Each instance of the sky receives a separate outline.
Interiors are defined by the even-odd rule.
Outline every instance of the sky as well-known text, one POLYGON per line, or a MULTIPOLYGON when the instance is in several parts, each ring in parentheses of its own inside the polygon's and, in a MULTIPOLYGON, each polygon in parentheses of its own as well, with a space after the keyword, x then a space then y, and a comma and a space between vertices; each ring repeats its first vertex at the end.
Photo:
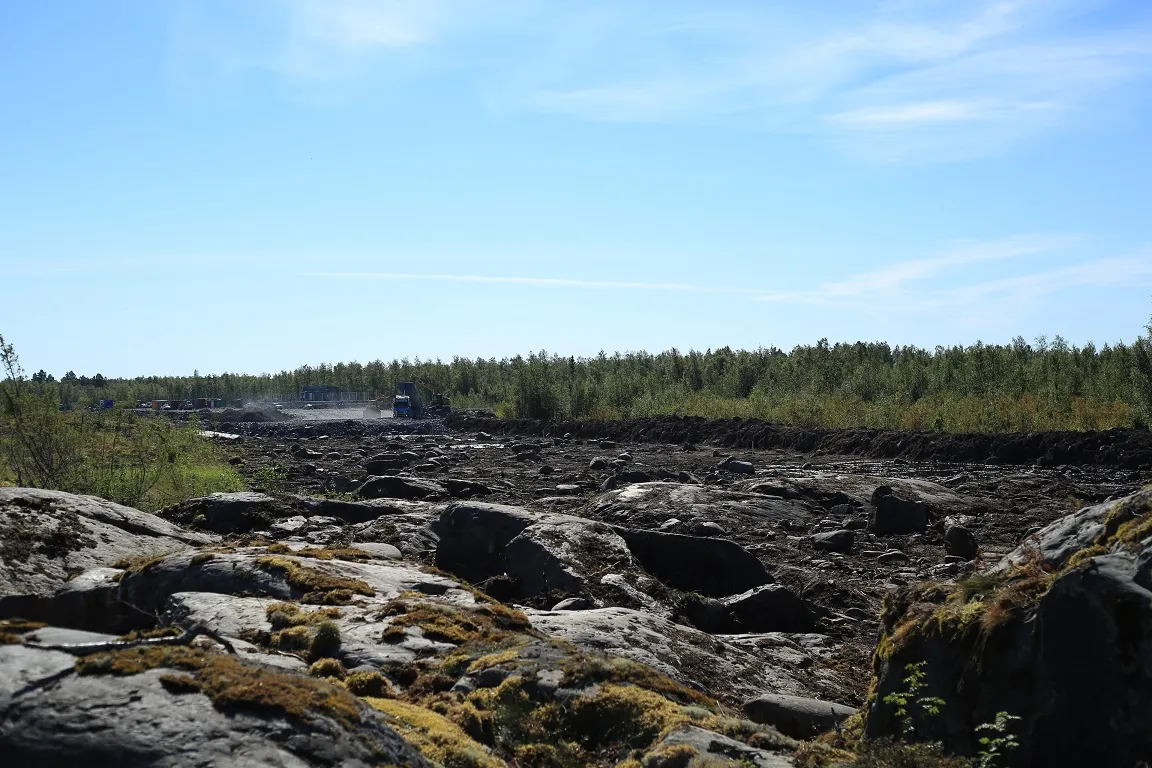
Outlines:
POLYGON ((511 356, 540 350, 579 356, 613 351, 761 347, 859 340, 930 347, 1059 335, 1076 344, 1133 341, 1152 312, 1152 5, 1144 0, 817 0, 803 3, 657 0, 420 0, 102 0, 0 0, 0 334, 15 345, 27 370, 111 376, 274 371, 323 362, 511 356))

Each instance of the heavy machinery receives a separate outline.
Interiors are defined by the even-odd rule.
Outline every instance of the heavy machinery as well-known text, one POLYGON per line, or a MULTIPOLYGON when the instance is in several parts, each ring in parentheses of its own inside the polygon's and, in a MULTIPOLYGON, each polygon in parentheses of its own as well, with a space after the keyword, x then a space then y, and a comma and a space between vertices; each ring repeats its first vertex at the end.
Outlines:
POLYGON ((417 391, 414 382, 403 382, 398 385, 397 393, 392 400, 392 409, 394 418, 419 418, 445 416, 449 414, 451 410, 449 399, 441 393, 433 393, 428 403, 424 402, 417 391))

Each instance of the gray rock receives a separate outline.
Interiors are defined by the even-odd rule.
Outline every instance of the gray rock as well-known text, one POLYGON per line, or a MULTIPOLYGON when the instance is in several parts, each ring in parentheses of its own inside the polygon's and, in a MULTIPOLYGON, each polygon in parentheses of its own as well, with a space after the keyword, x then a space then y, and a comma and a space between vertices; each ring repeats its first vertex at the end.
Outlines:
POLYGON ((256 492, 218 493, 185 501, 161 510, 157 516, 180 525, 190 526, 222 534, 246 533, 258 530, 267 530, 277 519, 299 515, 301 511, 293 504, 283 499, 256 492))
POLYGON ((602 470, 608 468, 610 464, 610 460, 606 457, 598 456, 590 460, 589 465, 589 469, 594 471, 597 470, 602 470))
POLYGON ((409 500, 416 500, 445 495, 447 491, 445 487, 435 482, 397 476, 384 476, 380 477, 371 477, 355 492, 362 498, 374 499, 381 498, 391 498, 409 500))
POLYGON ((1109 532, 1113 533, 1122 525, 1140 515, 1152 505, 1152 488, 1147 488, 1128 497, 1087 507, 1059 519, 1027 537, 1017 549, 1007 555, 992 570, 996 572, 1033 558, 1038 551, 1043 564, 1056 569, 1062 568, 1073 554, 1096 543, 1097 539, 1106 538, 1109 532))
POLYGON ((154 557, 171 552, 186 551, 190 546, 216 543, 216 536, 186 531, 161 518, 94 497, 25 488, 0 488, 0 618, 14 617, 53 622, 86 630, 92 617, 83 606, 100 605, 104 599, 101 584, 87 579, 69 588, 67 582, 74 574, 110 567, 125 559, 154 557))
POLYGON ((726 539, 690 536, 672 533, 617 529, 644 570, 669 585, 682 590, 718 597, 739 593, 774 581, 760 560, 737 544, 726 539))
POLYGON ((593 607, 587 599, 579 597, 572 597, 561 601, 552 607, 551 611, 579 611, 589 609, 593 607))
POLYGON ((844 554, 850 553, 855 541, 854 533, 849 530, 837 530, 829 532, 815 534, 812 538, 814 550, 834 552, 844 554))
POLYGON ((921 501, 899 497, 890 487, 881 486, 874 492, 871 500, 873 507, 869 530, 877 535, 922 533, 926 530, 929 522, 927 507, 921 501))
POLYGON ((696 531, 698 535, 707 536, 726 536, 727 530, 721 525, 712 521, 698 523, 696 527, 696 531))
POLYGON ((521 597, 531 597, 555 592, 578 595, 588 593, 587 579, 590 574, 613 570, 638 571, 637 566, 624 540, 609 527, 598 522, 561 518, 536 523, 524 529, 504 547, 506 573, 519 580, 521 597))
POLYGON ((673 767, 673 763, 659 762, 661 753, 671 747, 689 747, 701 758, 708 762, 699 764, 715 768, 788 768, 795 765, 788 754, 755 748, 723 735, 692 725, 685 725, 677 728, 664 737, 649 754, 653 757, 642 761, 644 765, 673 767))
POLYGON ((966 561, 974 560, 978 553, 978 545, 975 535, 968 529, 960 525, 952 525, 945 530, 944 537, 944 543, 945 551, 948 555, 962 558, 966 561))
POLYGON ((396 454, 379 454, 364 462, 364 470, 370 475, 383 475, 393 473, 408 466, 411 460, 396 454))
POLYGON ((727 459, 718 466, 719 469, 738 474, 754 475, 755 471, 754 467, 750 462, 732 459, 727 459))
POLYGON ((755 588, 741 594, 726 598, 720 601, 727 608, 730 618, 739 624, 743 632, 809 632, 815 627, 816 617, 804 602, 784 585, 769 584, 755 588))
POLYGON ((446 487, 449 495, 456 498, 467 499, 477 496, 481 496, 490 495, 493 491, 491 487, 477 481, 459 478, 450 478, 446 480, 446 487))
POLYGON ((892 564, 905 563, 909 561, 909 557, 903 552, 899 550, 891 550, 881 553, 877 558, 878 561, 885 564, 892 564))
POLYGON ((768 694, 748 700, 743 706, 744 714, 752 721, 773 726, 783 734, 798 739, 809 739, 831 730, 856 712, 855 708, 816 699, 774 694, 768 694))
MULTIPOLYGON (((1091 557, 1082 564, 1059 574, 1035 604, 1022 605, 1000 620, 989 643, 951 634, 926 633, 878 664, 877 706, 869 711, 864 731, 869 738, 899 732, 899 719, 883 699, 894 691, 902 690, 906 665, 923 661, 929 696, 960 690, 971 692, 966 696, 951 698, 939 717, 919 722, 919 737, 943 742, 946 751, 971 755, 979 748, 970 723, 991 721, 994 712, 1005 711, 1022 718, 1011 726, 1021 745, 1012 753, 1013 765, 1052 768, 1137 765, 1152 754, 1152 667, 1146 661, 1152 657, 1152 592, 1135 582, 1140 561, 1150 548, 1146 545, 1135 550, 1091 557)), ((884 617, 887 633, 907 617, 894 613, 884 617)), ((1065 534, 1076 537, 1082 520, 1058 528, 1065 534)), ((1136 508, 1150 497, 1146 491, 1126 500, 1136 508)), ((1053 547, 1050 553, 1063 552, 1064 545, 1053 547)), ((1139 515, 1152 514, 1145 505, 1139 515)))
POLYGON ((804 636, 778 635, 716 636, 643 611, 613 607, 576 611, 549 612, 526 610, 534 627, 542 632, 612 656, 622 656, 653 667, 679 681, 717 693, 720 697, 736 704, 764 693, 784 693, 801 696, 814 696, 818 693, 810 687, 810 678, 797 672, 810 658, 802 645, 804 636))
POLYGON ((434 527, 439 539, 436 551, 436 563, 439 568, 452 572, 471 582, 477 583, 504 573, 506 565, 504 548, 529 525, 549 519, 552 515, 532 512, 521 507, 475 502, 457 502, 450 505, 443 511, 434 527))
MULTIPOLYGON (((303 722, 270 708, 216 708, 205 694, 174 691, 160 681, 173 670, 156 669, 129 676, 73 674, 20 696, 0 684, 0 752, 9 766, 142 766, 146 765, 285 766, 324 765, 371 766, 383 763, 428 768, 432 765, 385 723, 385 718, 333 686, 332 692, 360 710, 359 717, 345 723, 315 711, 303 722)), ((35 650, 21 646, 0 646, 0 681, 23 680, 29 686, 73 665, 75 659, 67 654, 35 650)), ((264 671, 264 675, 284 675, 288 673, 264 671)))

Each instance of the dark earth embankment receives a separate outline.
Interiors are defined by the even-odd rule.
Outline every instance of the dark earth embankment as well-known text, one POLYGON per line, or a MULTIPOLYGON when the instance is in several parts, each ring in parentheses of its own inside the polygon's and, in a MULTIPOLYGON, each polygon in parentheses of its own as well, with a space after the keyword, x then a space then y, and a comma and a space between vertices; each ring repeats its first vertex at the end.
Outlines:
POLYGON ((1152 431, 1121 428, 1098 432, 1050 432, 1003 434, 947 434, 876 429, 837 429, 782 425, 753 420, 667 416, 616 421, 553 421, 522 419, 503 419, 461 411, 452 414, 444 422, 452 430, 540 436, 562 436, 607 439, 623 442, 711 444, 733 448, 784 449, 802 452, 955 463, 982 463, 1053 466, 1067 465, 1096 466, 1136 470, 1152 466, 1152 431))

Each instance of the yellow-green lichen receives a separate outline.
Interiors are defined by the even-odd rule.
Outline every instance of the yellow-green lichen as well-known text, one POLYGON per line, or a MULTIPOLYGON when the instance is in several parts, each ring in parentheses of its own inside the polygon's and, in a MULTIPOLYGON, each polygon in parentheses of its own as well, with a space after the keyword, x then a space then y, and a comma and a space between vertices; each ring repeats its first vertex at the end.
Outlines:
POLYGON ((341 686, 328 682, 242 663, 234 657, 208 653, 184 646, 153 646, 133 648, 83 657, 76 664, 78 673, 84 675, 108 674, 122 676, 139 674, 151 669, 168 668, 186 671, 185 676, 169 676, 165 687, 176 687, 183 691, 198 690, 208 696, 218 709, 250 709, 270 711, 306 721, 318 715, 330 717, 348 727, 360 717, 355 697, 341 686))
POLYGON ((486 748, 471 738, 458 725, 447 718, 426 708, 394 699, 366 698, 369 705, 388 716, 389 723, 426 757, 448 768, 506 768, 504 762, 492 756, 486 748))
POLYGON ((302 565, 293 560, 280 556, 263 556, 256 559, 256 564, 265 570, 283 575, 288 584, 303 593, 302 602, 318 604, 337 604, 331 599, 334 593, 339 593, 342 598, 345 594, 351 599, 352 593, 370 597, 375 595, 375 591, 365 581, 330 574, 320 570, 302 565))

